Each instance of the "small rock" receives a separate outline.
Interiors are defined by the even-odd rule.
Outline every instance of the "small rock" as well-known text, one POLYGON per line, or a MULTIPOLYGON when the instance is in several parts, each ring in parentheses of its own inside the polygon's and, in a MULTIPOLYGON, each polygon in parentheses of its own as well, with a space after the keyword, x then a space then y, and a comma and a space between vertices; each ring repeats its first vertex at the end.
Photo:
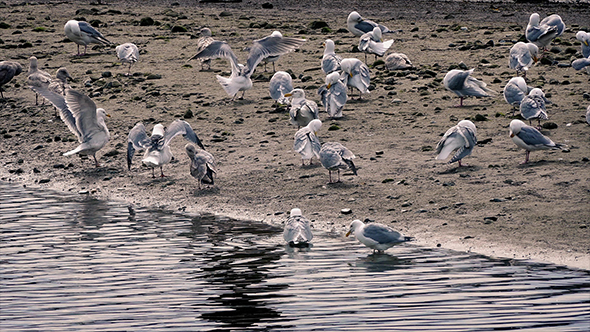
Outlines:
POLYGON ((407 207, 412 206, 412 203, 410 202, 405 202, 403 203, 402 203, 401 207, 407 207))
POLYGON ((111 77, 112 77, 112 73, 110 71, 106 71, 102 73, 102 77, 106 78, 111 77))
POLYGON ((352 210, 348 208, 344 208, 343 210, 342 208, 340 212, 343 214, 351 214, 352 212, 352 210))
POLYGON ((484 220, 497 221, 498 218, 494 216, 490 216, 492 217, 484 217, 484 220))
POLYGON ((188 119, 193 118, 193 116, 194 116, 192 111, 190 109, 188 110, 184 113, 183 118, 188 119))
POLYGON ((320 29, 325 27, 329 27, 327 23, 323 21, 312 21, 309 25, 310 28, 313 29, 320 29))
POLYGON ((87 190, 80 190, 78 193, 78 194, 85 195, 89 194, 89 191, 87 190))
POLYGON ((159 74, 149 74, 147 77, 148 80, 159 79, 160 79, 163 77, 159 74))
POLYGON ((176 33, 180 32, 181 33, 187 32, 188 31, 185 27, 178 25, 177 26, 173 26, 171 29, 171 32, 176 33))
POLYGON ((443 184, 442 184, 444 187, 449 186, 455 186, 455 182, 451 181, 447 181, 449 182, 443 182, 443 184))
POLYGON ((500 198, 493 198, 489 200, 491 201, 489 202, 503 202, 507 200, 500 198))
POLYGON ((544 124, 543 122, 542 128, 547 129, 554 129, 558 128, 558 125, 556 123, 552 122, 545 122, 544 124))
POLYGON ((39 180, 39 183, 42 184, 49 183, 50 181, 50 179, 46 179, 48 178, 39 180))
POLYGON ((268 2, 266 2, 262 4, 262 8, 265 9, 270 9, 274 8, 273 4, 268 2))

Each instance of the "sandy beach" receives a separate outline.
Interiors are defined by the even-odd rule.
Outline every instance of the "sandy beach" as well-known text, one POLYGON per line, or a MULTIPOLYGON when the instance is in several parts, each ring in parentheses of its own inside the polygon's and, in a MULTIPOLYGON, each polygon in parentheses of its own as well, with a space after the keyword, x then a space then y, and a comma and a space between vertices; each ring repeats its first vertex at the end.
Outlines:
POLYGON ((580 30, 590 31, 590 4, 540 4, 389 1, 316 1, 303 8, 295 1, 202 2, 192 1, 147 1, 141 7, 125 1, 107 1, 102 4, 74 1, 25 3, 0 1, 0 60, 18 61, 24 72, 3 87, 6 100, 0 101, 0 180, 102 199, 126 201, 130 204, 193 214, 212 213, 281 225, 293 207, 299 207, 317 229, 344 235, 352 219, 374 220, 416 238, 415 245, 454 249, 498 257, 534 260, 590 270, 590 127, 583 118, 590 103, 590 75, 567 66, 582 54, 575 34, 580 30), (370 55, 371 91, 360 100, 348 100, 341 119, 331 121, 321 107, 322 129, 317 133, 322 142, 341 142, 357 155, 358 177, 346 170, 341 183, 328 184, 328 173, 315 158, 312 166, 301 166, 301 158, 293 149, 293 136, 298 128, 289 123, 288 111, 274 106, 268 90, 273 65, 267 72, 259 65, 244 99, 231 101, 214 76, 230 76, 230 63, 223 59, 212 60, 211 70, 202 70, 199 61, 191 60, 200 28, 210 27, 214 38, 228 42, 242 63, 252 42, 279 30, 285 36, 307 39, 301 49, 280 57, 275 69, 293 72, 295 87, 304 89, 308 98, 320 103, 317 91, 325 77, 320 68, 324 40, 333 39, 338 55, 364 60, 364 54, 353 51, 359 40, 346 30, 346 16, 353 10, 398 32, 384 37, 395 41, 390 51, 407 54, 415 68, 390 72, 370 55), (502 89, 515 72, 508 68, 508 49, 523 38, 529 15, 537 11, 542 17, 557 12, 568 26, 564 34, 551 44, 543 59, 527 73, 529 86, 542 88, 551 103, 547 107, 549 118, 541 132, 556 142, 568 145, 569 150, 532 151, 529 164, 520 165, 526 155, 508 137, 513 108, 503 100, 502 89), (76 80, 71 86, 89 96, 112 116, 106 121, 112 138, 97 155, 103 167, 95 168, 93 160, 61 155, 77 146, 76 139, 48 104, 35 106, 35 94, 26 85, 29 56, 37 56, 40 68, 53 74, 64 66, 76 80), (125 161, 128 131, 141 120, 149 132, 157 122, 166 125, 179 118, 187 120, 217 162, 216 185, 200 190, 190 172, 182 136, 170 143, 175 160, 163 169, 165 177, 152 179, 152 170, 141 165, 141 153, 136 154, 129 172, 125 161), (435 160, 435 146, 446 130, 464 118, 475 122, 479 144, 465 160, 466 167, 435 160), (441 84, 445 73, 456 67, 474 68, 474 76, 498 93, 490 98, 467 98, 462 108, 454 107, 459 99, 441 84), (89 46, 87 56, 75 56, 76 45, 65 38, 63 25, 72 18, 93 22, 113 46, 89 46), (116 58, 115 47, 130 41, 140 48, 140 60, 126 77, 127 67, 116 58), (143 18, 152 18, 153 25, 141 25, 143 18), (314 28, 317 21, 326 22, 327 28, 314 28))

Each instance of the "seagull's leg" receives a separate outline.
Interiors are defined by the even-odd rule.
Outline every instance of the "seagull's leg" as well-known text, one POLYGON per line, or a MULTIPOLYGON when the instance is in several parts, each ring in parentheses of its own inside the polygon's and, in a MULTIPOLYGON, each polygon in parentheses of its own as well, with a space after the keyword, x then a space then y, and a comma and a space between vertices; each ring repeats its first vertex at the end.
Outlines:
POLYGON ((163 169, 161 165, 160 167, 161 173, 161 177, 165 177, 165 175, 163 173, 163 169))
POLYGON ((460 107, 464 106, 463 105, 463 101, 464 97, 460 97, 460 107))
POLYGON ((276 73, 275 64, 273 61, 272 65, 273 63, 273 73, 276 73))
POLYGON ((152 178, 155 178, 155 172, 154 169, 156 168, 152 168, 152 178))
POLYGON ((528 163, 529 159, 530 151, 528 150, 526 150, 525 158, 524 162, 520 163, 523 164, 524 164, 528 163))
POLYGON ((87 51, 87 45, 85 45, 84 51, 83 55, 86 55, 87 51))
POLYGON ((364 57, 365 55, 365 64, 367 64, 367 53, 365 53, 364 57))
POLYGON ((458 162, 459 167, 462 167, 462 164, 460 159, 458 162))
POLYGON ((305 166, 305 162, 304 161, 306 160, 302 159, 302 166, 305 166))
POLYGON ((3 100, 4 98, 2 91, 4 90, 1 88, 0 88, 0 95, 3 100))
POLYGON ((38 104, 38 95, 39 94, 35 93, 36 101, 35 105, 37 106, 38 104))
POLYGON ((331 176, 331 170, 329 170, 329 183, 332 183, 331 176))
POLYGON ((341 182, 340 178, 340 174, 339 167, 337 170, 338 178, 337 182, 341 182))
POLYGON ((101 166, 100 165, 98 161, 97 160, 95 153, 94 152, 93 156, 95 163, 95 165, 97 168, 101 166))
POLYGON ((242 99, 244 99, 245 91, 245 89, 242 93, 242 95, 240 99, 244 100, 242 99))

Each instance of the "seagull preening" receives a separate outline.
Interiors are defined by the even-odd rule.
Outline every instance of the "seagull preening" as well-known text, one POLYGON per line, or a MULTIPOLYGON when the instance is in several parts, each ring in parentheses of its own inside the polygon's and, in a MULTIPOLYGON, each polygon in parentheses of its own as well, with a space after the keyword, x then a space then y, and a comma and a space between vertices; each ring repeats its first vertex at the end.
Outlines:
POLYGON ((347 58, 342 60, 341 65, 341 71, 340 78, 344 84, 349 87, 353 87, 359 90, 359 101, 361 98, 361 93, 371 93, 368 89, 370 85, 370 73, 369 69, 366 64, 359 60, 355 58, 347 58))
POLYGON ((321 127, 322 123, 319 119, 311 120, 308 125, 302 128, 297 131, 294 137, 294 144, 293 146, 294 150, 300 154, 302 159, 302 166, 306 165, 305 164, 305 160, 309 160, 309 165, 312 165, 312 157, 320 158, 321 143, 317 137, 317 133, 321 127))
POLYGON ((108 129, 105 123, 106 117, 110 117, 103 108, 97 108, 95 103, 87 96, 77 91, 70 89, 66 89, 65 97, 46 88, 44 89, 36 89, 35 91, 51 102, 58 110, 62 120, 73 134, 77 137, 80 144, 77 148, 63 154, 65 156, 69 156, 74 154, 85 155, 92 155, 94 159, 96 167, 101 167, 96 157, 96 152, 103 148, 109 140, 110 136, 108 129))
POLYGON ((335 119, 343 117, 342 111, 347 100, 347 87, 340 79, 340 75, 338 72, 334 72, 326 76, 325 85, 323 85, 318 89, 318 93, 320 96, 326 111, 330 117, 335 119))
POLYGON ((390 53, 385 59, 385 64, 387 69, 390 70, 399 70, 403 69, 412 68, 413 66, 410 60, 405 54, 401 53, 390 53))
POLYGON ((104 44, 108 45, 113 44, 103 36, 100 32, 95 29, 88 23, 83 21, 70 20, 65 24, 64 29, 65 35, 72 41, 77 44, 77 55, 81 55, 80 53, 80 45, 84 45, 84 52, 82 55, 86 55, 87 47, 90 43, 99 44, 104 44))
POLYGON ((483 97, 490 97, 496 92, 486 87, 488 85, 469 75, 473 74, 474 68, 466 71, 455 69, 448 72, 443 79, 443 83, 446 88, 460 97, 460 103, 458 107, 463 107, 463 99, 468 96, 483 97))
POLYGON ((305 91, 301 89, 295 89, 288 93, 283 96, 286 97, 291 97, 291 104, 289 112, 291 124, 296 125, 300 128, 308 125, 311 121, 315 119, 319 119, 319 109, 316 102, 309 100, 305 98, 305 91))
POLYGON ((395 31, 390 30, 386 27, 380 24, 376 23, 372 21, 363 19, 358 12, 354 11, 349 14, 347 21, 347 27, 350 32, 355 36, 359 37, 368 32, 373 31, 374 28, 377 27, 381 30, 382 33, 392 33, 395 31))
POLYGON ((2 61, 0 64, 0 96, 4 99, 2 86, 11 81, 14 77, 19 75, 22 71, 22 67, 19 63, 10 61, 2 61))
POLYGON ((340 143, 334 142, 325 142, 322 146, 319 152, 319 158, 321 163, 324 168, 328 169, 329 173, 329 183, 333 183, 331 176, 332 171, 337 171, 338 175, 338 180, 335 182, 340 182, 340 169, 351 169, 354 175, 357 175, 357 169, 352 160, 356 157, 352 152, 340 143))
POLYGON ((216 172, 216 167, 215 160, 212 154, 202 149, 198 149, 195 145, 191 143, 187 143, 185 146, 185 150, 190 160, 190 174, 197 180, 198 184, 198 188, 201 190, 202 184, 210 185, 214 185, 214 175, 216 172))
POLYGON ((519 72, 524 72, 523 76, 526 77, 527 72, 530 67, 538 61, 537 54, 538 56, 538 48, 534 43, 529 43, 517 42, 510 50, 510 55, 509 68, 516 70, 518 76, 519 72))
POLYGON ((283 237, 287 244, 294 247, 303 247, 308 246, 313 238, 310 221, 302 215, 302 211, 298 208, 294 208, 290 211, 290 215, 285 224, 284 228, 283 237))
POLYGON ((562 35, 566 27, 560 16, 555 14, 549 16, 540 21, 540 17, 538 13, 532 13, 529 19, 525 34, 527 40, 532 43, 545 50, 548 44, 554 39, 562 35))
POLYGON ((328 39, 324 42, 325 48, 321 63, 321 69, 326 75, 336 71, 340 71, 340 64, 343 58, 335 53, 335 45, 333 41, 328 39))
POLYGON ((503 93, 504 98, 507 103, 513 106, 513 116, 516 109, 520 109, 520 105, 525 96, 529 93, 532 88, 527 86, 525 79, 519 76, 511 78, 504 88, 503 93))
POLYGON ((126 43, 120 45, 116 47, 116 51, 118 59, 123 63, 128 63, 129 65, 128 70, 126 75, 129 76, 131 68, 133 64, 139 61, 139 52, 138 48, 135 44, 131 43, 126 43))
POLYGON ((540 127, 540 120, 547 120, 548 118, 546 107, 546 104, 550 102, 545 98, 545 94, 540 88, 535 88, 530 91, 528 95, 523 98, 520 104, 520 111, 521 115, 524 119, 529 120, 529 125, 533 119, 537 119, 540 127))
POLYGON ((269 36, 254 41, 250 49, 246 65, 239 64, 236 56, 229 45, 223 41, 214 41, 190 59, 203 59, 226 58, 230 60, 232 72, 228 79, 217 74, 216 78, 228 95, 234 100, 237 93, 242 90, 242 99, 246 91, 252 87, 252 82, 250 78, 256 67, 263 59, 268 57, 286 54, 300 47, 306 40, 302 39, 286 37, 282 37, 282 35, 273 33, 269 36))
POLYGON ((362 35, 359 40, 358 48, 360 51, 365 53, 365 63, 367 63, 367 54, 375 54, 375 60, 377 56, 382 57, 393 44, 394 42, 392 39, 390 40, 383 41, 381 29, 379 27, 375 27, 373 30, 362 35))
POLYGON ((512 120, 510 124, 510 136, 513 142, 519 147, 526 150, 526 155, 525 160, 520 164, 526 164, 529 160, 530 151, 543 150, 547 150, 551 149, 556 150, 566 150, 566 146, 561 144, 555 143, 535 128, 527 125, 523 122, 519 120, 512 120))
POLYGON ((462 165, 461 160, 472 153, 473 149, 477 144, 476 131, 475 125, 470 120, 462 120, 456 125, 448 129, 436 146, 436 151, 438 154, 436 157, 437 160, 445 160, 453 151, 457 151, 449 162, 449 163, 458 162, 460 168, 462 165))
POLYGON ((282 71, 277 71, 272 77, 269 83, 269 90, 271 98, 279 104, 284 105, 288 103, 288 99, 285 95, 293 90, 293 84, 291 75, 289 73, 282 71))
POLYGON ((579 30, 576 34, 576 39, 580 41, 581 43, 581 48, 582 54, 584 58, 589 58, 590 56, 590 32, 580 31, 579 30))
POLYGON ((377 223, 372 223, 366 224, 357 219, 352 222, 348 231, 345 236, 347 237, 353 233, 357 240, 375 251, 382 253, 395 245, 413 240, 413 238, 404 236, 398 232, 385 225, 377 223))
POLYGON ((156 124, 153 129, 151 137, 147 137, 145 126, 139 121, 129 133, 128 138, 127 160, 128 170, 131 170, 132 159, 136 150, 146 150, 141 162, 152 169, 152 177, 155 178, 154 169, 159 166, 161 173, 160 177, 164 177, 162 167, 171 161, 173 156, 170 149, 169 144, 172 139, 178 135, 182 134, 184 138, 204 149, 203 145, 189 124, 185 121, 178 119, 171 123, 166 130, 162 124, 156 124))

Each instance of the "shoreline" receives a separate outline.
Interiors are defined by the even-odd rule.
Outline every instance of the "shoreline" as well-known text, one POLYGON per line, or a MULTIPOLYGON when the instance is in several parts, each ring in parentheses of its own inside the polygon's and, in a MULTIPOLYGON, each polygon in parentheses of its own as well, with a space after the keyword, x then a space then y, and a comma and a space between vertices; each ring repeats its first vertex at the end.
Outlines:
MULTIPOLYGON (((476 70, 475 75, 498 93, 513 73, 508 71, 505 56, 511 44, 500 41, 518 39, 527 20, 527 13, 513 13, 514 4, 469 4, 466 8, 482 8, 481 15, 464 10, 444 19, 461 4, 436 2, 437 11, 424 21, 423 3, 400 2, 398 14, 389 11, 379 14, 379 0, 367 5, 367 17, 392 27, 411 26, 395 36, 394 50, 408 54, 417 68, 399 76, 377 67, 371 69, 376 89, 359 101, 348 100, 342 120, 328 120, 322 109, 320 140, 342 142, 357 155, 359 177, 345 173, 340 184, 327 185, 327 171, 318 165, 301 167, 299 155, 292 151, 292 137, 296 129, 288 123, 288 115, 274 110, 268 97, 267 81, 271 75, 258 67, 253 89, 247 92, 245 99, 231 103, 213 76, 228 74, 227 60, 213 60, 213 71, 200 71, 198 61, 184 67, 185 60, 194 54, 196 28, 210 25, 216 38, 229 41, 242 62, 246 56, 241 49, 257 38, 270 34, 272 29, 249 27, 254 23, 271 22, 286 35, 308 39, 300 51, 281 57, 276 70, 292 69, 296 75, 311 78, 294 80, 296 87, 303 87, 311 100, 319 101, 315 91, 324 78, 318 68, 323 49, 320 43, 328 37, 339 41, 337 53, 362 59, 362 54, 349 52, 356 39, 336 29, 343 28, 348 9, 328 7, 330 34, 312 30, 306 24, 322 14, 285 12, 296 5, 288 1, 272 10, 261 10, 261 2, 208 6, 171 6, 154 0, 154 5, 141 8, 118 6, 122 14, 85 16, 104 22, 99 29, 116 43, 134 41, 143 51, 131 77, 123 77, 124 66, 117 65, 113 47, 97 48, 87 57, 71 57, 76 44, 63 42, 63 23, 79 9, 96 7, 105 11, 115 6, 90 6, 81 3, 17 6, 3 41, 8 45, 31 41, 31 48, 5 48, 7 59, 22 63, 24 72, 4 89, 8 102, 0 104, 3 138, 0 142, 0 180, 73 193, 86 190, 96 198, 193 214, 207 212, 243 220, 255 220, 280 225, 292 207, 300 207, 316 228, 344 235, 352 219, 373 219, 416 239, 415 245, 444 248, 492 256, 531 260, 589 270, 590 266, 589 199, 590 140, 582 112, 590 101, 583 94, 588 92, 588 74, 542 64, 531 69, 531 85, 540 86, 551 95, 550 118, 559 128, 542 131, 556 142, 564 142, 572 147, 571 152, 532 152, 530 165, 517 165, 525 155, 507 138, 508 107, 500 95, 489 99, 468 99, 463 109, 451 107, 457 100, 436 80, 441 80, 450 64, 462 62, 476 70), (76 79, 72 87, 85 93, 100 93, 93 100, 114 116, 107 120, 112 139, 97 155, 103 167, 95 170, 90 161, 60 155, 76 146, 61 120, 54 118, 52 106, 34 107, 34 95, 25 87, 27 58, 36 55, 43 69, 52 73, 64 65, 76 79), (179 136, 171 144, 176 161, 164 167, 165 178, 151 179, 151 170, 141 166, 137 156, 129 173, 124 162, 127 132, 138 121, 144 121, 147 131, 160 122, 166 125, 190 109, 195 116, 187 119, 207 148, 217 158, 219 170, 214 188, 199 191, 188 173, 188 163, 183 147, 186 142, 179 136), (434 160, 433 147, 447 129, 463 118, 471 118, 481 113, 487 120, 477 122, 479 144, 465 161, 470 166, 461 168, 434 160), (160 26, 141 27, 130 23, 147 15, 165 24, 187 26, 190 32, 174 34, 160 26), (462 51, 447 45, 455 41, 494 41, 493 48, 462 51), (33 32, 34 26, 45 26, 55 32, 33 32), (159 74, 161 79, 142 79, 149 73, 159 74), (456 31, 449 28, 457 23, 469 29, 456 31), (520 28, 506 26, 505 22, 519 21, 520 28), (348 216, 339 212, 346 207, 353 211, 348 216), (169 12, 186 14, 186 20, 169 12), (99 77, 108 70, 111 77, 99 77), (230 16, 218 15, 225 10, 230 16)), ((573 28, 562 38, 561 53, 549 55, 564 63, 568 61, 567 47, 576 48, 573 28)), ((572 4, 562 15, 581 27, 582 23, 572 4)))

